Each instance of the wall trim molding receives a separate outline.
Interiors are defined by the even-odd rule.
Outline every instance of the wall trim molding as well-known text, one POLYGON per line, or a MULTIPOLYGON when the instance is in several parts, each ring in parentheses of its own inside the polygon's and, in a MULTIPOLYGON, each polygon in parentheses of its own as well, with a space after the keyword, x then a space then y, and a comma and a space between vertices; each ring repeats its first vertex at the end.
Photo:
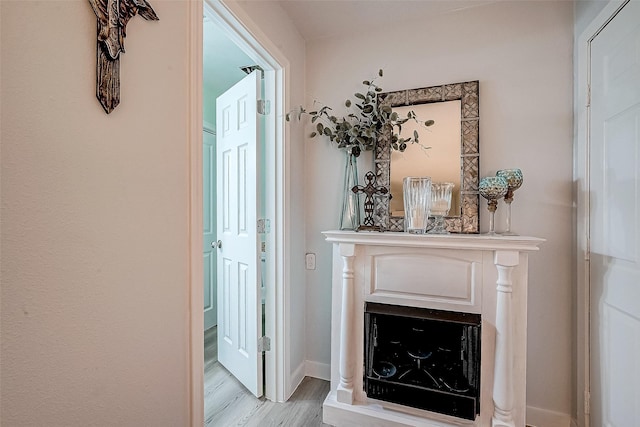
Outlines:
POLYGON ((192 427, 201 427, 204 423, 204 313, 203 309, 204 293, 203 285, 204 277, 202 249, 203 243, 202 225, 203 221, 202 174, 203 112, 202 74, 203 70, 203 24, 202 15, 203 5, 202 0, 189 0, 187 45, 188 53, 188 110, 187 139, 189 183, 188 217, 188 256, 189 264, 187 285, 189 306, 187 324, 189 328, 187 335, 189 337, 187 362, 188 366, 188 421, 192 427))
POLYGON ((529 425, 539 427, 572 427, 573 421, 569 415, 549 410, 528 406, 526 407, 526 423, 529 425))
POLYGON ((287 393, 285 400, 288 400, 306 376, 306 368, 304 360, 298 366, 292 373, 290 377, 290 382, 288 385, 288 389, 291 393, 287 393))
POLYGON ((331 377, 331 369, 330 364, 322 363, 309 360, 305 360, 305 371, 307 376, 327 381, 330 381, 331 377))

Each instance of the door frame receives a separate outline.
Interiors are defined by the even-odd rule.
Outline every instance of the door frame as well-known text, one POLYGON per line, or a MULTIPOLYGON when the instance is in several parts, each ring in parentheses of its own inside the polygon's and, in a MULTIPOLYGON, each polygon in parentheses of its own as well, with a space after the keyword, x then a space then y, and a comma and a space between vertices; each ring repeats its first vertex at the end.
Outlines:
POLYGON ((288 233, 285 226, 289 213, 289 191, 285 179, 289 174, 289 155, 285 149, 288 140, 283 113, 288 110, 289 63, 276 47, 247 15, 240 6, 232 2, 225 3, 221 0, 190 0, 188 48, 189 60, 189 186, 190 190, 189 203, 189 329, 189 393, 190 425, 196 427, 204 426, 204 373, 203 313, 202 206, 202 168, 203 88, 202 84, 203 12, 206 8, 209 17, 225 30, 230 38, 265 70, 265 98, 271 101, 270 112, 265 119, 265 137, 264 142, 269 149, 265 150, 265 217, 270 220, 270 230, 266 237, 266 275, 265 333, 271 338, 271 350, 265 353, 265 398, 275 401, 284 401, 288 374, 285 368, 289 345, 286 329, 286 322, 289 317, 288 292, 289 274, 285 255, 288 248, 288 233))
POLYGON ((579 36, 575 48, 577 53, 576 64, 577 68, 574 101, 574 126, 575 130, 574 149, 574 172, 576 211, 575 248, 576 282, 576 353, 577 357, 576 378, 577 425, 586 427, 590 425, 589 409, 590 401, 590 345, 590 324, 591 320, 590 309, 591 300, 590 295, 589 259, 590 253, 590 166, 590 83, 591 79, 590 60, 591 43, 602 30, 630 0, 621 1, 611 0, 599 13, 579 36))

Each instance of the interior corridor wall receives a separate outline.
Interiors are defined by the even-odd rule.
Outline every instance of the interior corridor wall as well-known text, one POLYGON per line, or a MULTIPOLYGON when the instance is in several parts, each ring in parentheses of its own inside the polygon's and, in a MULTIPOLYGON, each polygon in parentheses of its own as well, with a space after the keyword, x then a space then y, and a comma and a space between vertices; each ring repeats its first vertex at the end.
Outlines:
MULTIPOLYGON (((354 25, 354 34, 312 41, 307 44, 307 96, 305 105, 311 105, 315 99, 334 108, 339 115, 345 100, 362 88, 361 81, 375 77, 378 69, 383 68, 386 76, 378 82, 389 91, 473 80, 480 80, 480 176, 494 175, 499 168, 520 167, 524 174, 524 184, 516 193, 513 205, 513 229, 519 233, 548 239, 540 251, 530 256, 528 329, 527 404, 568 417, 572 406, 572 244, 572 73, 573 7, 571 2, 508 1, 481 5, 438 16, 416 17, 416 21, 377 26, 369 31, 363 26, 354 25)), ((330 364, 331 246, 324 241, 321 231, 337 228, 344 155, 325 140, 306 138, 306 229, 307 251, 317 253, 317 269, 307 276, 307 336, 315 338, 307 341, 307 358, 322 364, 330 364)), ((373 166, 370 152, 358 158, 361 178, 373 166)), ((489 229, 486 202, 481 200, 481 232, 489 229)), ((496 223, 500 229, 504 223, 504 207, 497 211, 496 223)))

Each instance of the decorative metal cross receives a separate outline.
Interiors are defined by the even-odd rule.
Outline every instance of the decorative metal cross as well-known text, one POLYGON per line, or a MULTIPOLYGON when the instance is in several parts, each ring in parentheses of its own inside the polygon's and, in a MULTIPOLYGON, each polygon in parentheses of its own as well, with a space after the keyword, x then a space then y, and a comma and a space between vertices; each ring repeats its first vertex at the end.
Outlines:
POLYGON ((126 35, 126 27, 129 20, 137 14, 147 20, 159 20, 154 10, 146 0, 88 0, 96 16, 98 24, 97 47, 97 72, 96 95, 107 115, 120 103, 120 67, 119 62, 120 54, 124 52, 124 39, 126 35))
POLYGON ((367 183, 365 186, 355 185, 351 190, 357 194, 362 193, 366 194, 364 206, 365 216, 362 226, 361 224, 356 231, 384 231, 380 225, 375 225, 373 218, 374 206, 373 195, 383 195, 388 193, 388 188, 381 186, 376 187, 376 183, 377 179, 375 175, 372 171, 368 171, 365 176, 367 183))

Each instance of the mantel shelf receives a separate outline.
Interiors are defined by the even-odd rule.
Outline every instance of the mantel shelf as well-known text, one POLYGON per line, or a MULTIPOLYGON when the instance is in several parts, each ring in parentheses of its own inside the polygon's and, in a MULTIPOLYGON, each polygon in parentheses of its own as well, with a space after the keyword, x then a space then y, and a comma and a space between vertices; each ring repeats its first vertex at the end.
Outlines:
POLYGON ((453 234, 445 235, 413 234, 402 232, 372 232, 366 231, 360 232, 334 230, 323 232, 328 242, 358 244, 380 246, 394 246, 451 249, 501 250, 506 251, 537 251, 545 239, 527 236, 490 236, 479 234, 453 234))

